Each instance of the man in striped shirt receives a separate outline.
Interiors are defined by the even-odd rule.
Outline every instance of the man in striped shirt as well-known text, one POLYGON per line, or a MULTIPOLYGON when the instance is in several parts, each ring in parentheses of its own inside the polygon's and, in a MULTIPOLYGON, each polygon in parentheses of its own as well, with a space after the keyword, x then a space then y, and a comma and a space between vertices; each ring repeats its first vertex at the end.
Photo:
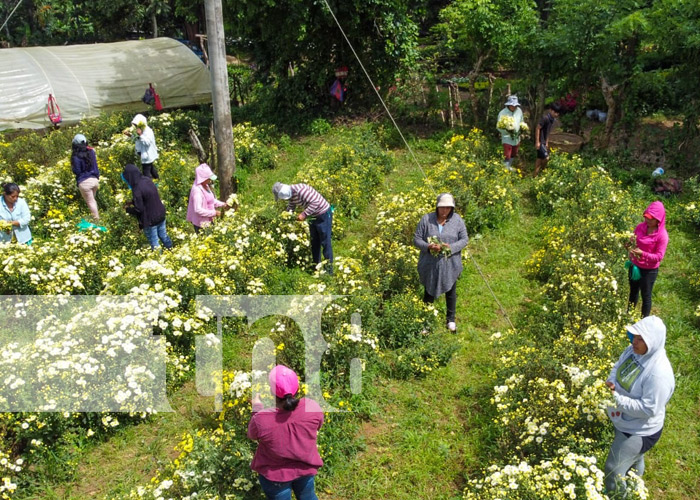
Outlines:
POLYGON ((288 200, 287 210, 293 212, 298 206, 304 210, 296 216, 299 221, 309 220, 312 256, 315 263, 321 262, 321 247, 323 247, 323 256, 332 265, 333 257, 331 238, 332 226, 332 212, 331 207, 327 200, 312 187, 304 183, 289 185, 277 182, 271 188, 276 200, 288 200))

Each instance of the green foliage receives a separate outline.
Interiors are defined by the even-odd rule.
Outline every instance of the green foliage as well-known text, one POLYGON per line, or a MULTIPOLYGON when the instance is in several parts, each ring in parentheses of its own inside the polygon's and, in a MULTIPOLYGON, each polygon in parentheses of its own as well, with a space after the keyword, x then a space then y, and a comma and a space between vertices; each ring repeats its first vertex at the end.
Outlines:
POLYGON ((536 15, 532 2, 525 0, 459 0, 450 4, 440 12, 441 23, 436 25, 434 29, 444 50, 451 51, 461 59, 467 68, 477 70, 490 68, 500 63, 513 62, 518 48, 531 43, 531 37, 537 24, 536 15))
POLYGON ((309 128, 311 133, 315 135, 324 135, 331 131, 332 128, 330 123, 326 120, 322 118, 315 118, 311 123, 309 128))
POLYGON ((437 188, 444 192, 450 192, 454 195, 458 211, 463 218, 469 233, 478 233, 484 229, 497 227, 506 221, 515 211, 519 196, 513 185, 514 175, 505 169, 500 160, 491 156, 490 146, 479 129, 474 129, 466 137, 461 135, 454 136, 445 146, 445 158, 436 165, 430 175, 437 188))
MULTIPOLYGON (((342 40, 337 27, 324 2, 312 3, 282 1, 250 3, 224 2, 227 19, 227 34, 248 40, 266 91, 270 93, 268 112, 276 120, 298 120, 298 115, 307 113, 328 101, 328 88, 333 81, 335 67, 347 65, 350 73, 348 78, 354 101, 366 96, 374 102, 370 88, 361 76, 361 70, 342 40)), ((330 6, 355 47, 361 47, 363 63, 378 85, 383 86, 392 81, 399 68, 410 66, 415 59, 417 28, 411 12, 412 3, 394 0, 378 0, 370 4, 358 0, 351 2, 330 2, 330 6)))

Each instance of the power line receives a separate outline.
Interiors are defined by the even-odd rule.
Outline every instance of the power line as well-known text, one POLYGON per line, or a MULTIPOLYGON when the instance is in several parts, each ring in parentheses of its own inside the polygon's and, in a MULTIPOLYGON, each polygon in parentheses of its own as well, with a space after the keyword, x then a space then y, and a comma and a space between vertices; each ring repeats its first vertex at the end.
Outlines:
POLYGON ((2 26, 0 26, 0 31, 4 28, 7 23, 19 6, 22 2, 24 0, 18 0, 17 4, 15 6, 6 19, 2 26))

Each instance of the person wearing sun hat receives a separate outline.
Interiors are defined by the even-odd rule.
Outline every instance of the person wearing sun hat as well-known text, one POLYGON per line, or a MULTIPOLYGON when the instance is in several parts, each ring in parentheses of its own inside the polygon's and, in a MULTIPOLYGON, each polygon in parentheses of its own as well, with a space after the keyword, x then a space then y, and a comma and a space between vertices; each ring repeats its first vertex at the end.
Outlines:
POLYGON ((662 201, 653 201, 643 213, 644 221, 636 226, 634 233, 634 246, 628 249, 630 262, 634 265, 629 267, 629 282, 630 286, 629 307, 636 307, 641 291, 642 301, 642 317, 650 315, 652 304, 652 292, 655 281, 658 275, 658 269, 665 255, 669 240, 668 233, 665 227, 665 209, 662 201), (638 269, 636 273, 634 267, 638 269))
POLYGON ((638 476, 642 476, 645 469, 644 454, 652 448, 660 438, 664 426, 666 407, 675 389, 675 380, 673 370, 665 350, 666 328, 662 320, 656 316, 648 316, 626 328, 631 345, 625 349, 614 366, 606 382, 614 398, 615 406, 608 408, 608 414, 615 428, 615 436, 605 464, 605 484, 607 494, 619 494, 623 498, 626 488, 625 477, 632 467, 638 476))
POLYGON ((298 500, 318 500, 315 491, 315 475, 323 463, 317 448, 317 434, 324 421, 324 414, 317 402, 309 398, 298 398, 299 382, 296 372, 283 365, 277 365, 269 373, 270 390, 275 399, 275 407, 265 409, 258 393, 253 398, 253 414, 249 423, 247 434, 248 438, 259 443, 251 464, 251 469, 258 473, 258 478, 263 491, 268 499, 291 499, 292 490, 298 500))
POLYGON ((497 124, 501 123, 505 116, 512 120, 513 129, 497 128, 501 134, 504 156, 504 164, 509 170, 513 170, 512 163, 514 158, 517 157, 520 141, 520 131, 523 120, 523 114, 518 99, 516 95, 510 95, 505 102, 504 107, 499 113, 497 119, 497 124))
MULTIPOLYGON (((289 185, 277 181, 272 188, 275 201, 283 200, 287 201, 287 211, 292 212, 299 206, 304 210, 296 217, 300 221, 309 220, 311 247, 313 261, 317 264, 321 262, 321 251, 323 247, 323 257, 332 265, 333 261, 332 238, 332 220, 333 210, 329 202, 317 191, 307 184, 302 183, 289 185)), ((328 267, 328 271, 332 274, 332 267, 328 267)))
POLYGON ((461 251, 468 244, 468 234, 463 220, 455 211, 455 199, 450 193, 442 193, 437 198, 435 211, 425 215, 421 218, 414 235, 414 245, 420 249, 420 254, 418 264, 418 272, 421 282, 425 288, 423 301, 427 303, 433 303, 435 299, 444 293, 446 297, 446 326, 451 332, 456 332, 456 287, 457 281, 462 271, 461 251))
POLYGON ((206 163, 201 163, 195 170, 195 179, 192 187, 190 193, 186 220, 192 223, 194 227, 195 233, 198 233, 203 224, 208 224, 212 222, 214 218, 222 215, 222 211, 216 209, 228 207, 226 203, 221 201, 217 200, 214 192, 212 188, 212 182, 218 178, 206 163))

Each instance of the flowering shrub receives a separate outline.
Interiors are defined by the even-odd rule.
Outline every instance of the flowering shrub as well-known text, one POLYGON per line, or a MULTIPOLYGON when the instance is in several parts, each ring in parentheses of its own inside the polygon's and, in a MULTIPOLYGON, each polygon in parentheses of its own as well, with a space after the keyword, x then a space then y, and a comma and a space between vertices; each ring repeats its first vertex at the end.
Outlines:
POLYGON ((338 217, 356 218, 367 205, 379 188, 384 175, 391 171, 393 164, 391 156, 381 148, 372 134, 368 131, 353 133, 334 146, 323 146, 312 163, 299 171, 295 181, 310 184, 337 208, 334 215, 334 226, 338 217))
POLYGON ((237 168, 244 168, 251 171, 255 171, 274 168, 278 159, 279 155, 277 146, 271 140, 271 131, 261 127, 257 127, 248 122, 235 124, 233 128, 234 144, 237 164, 237 168))
MULTIPOLYGON (((549 163, 554 166, 536 181, 535 194, 539 210, 549 217, 541 235, 541 245, 526 264, 531 275, 542 283, 542 296, 520 331, 498 332, 491 337, 499 354, 498 384, 494 388, 492 399, 501 435, 500 446, 503 456, 515 456, 509 464, 488 466, 482 478, 472 479, 465 490, 465 499, 604 498, 602 472, 596 465, 605 455, 612 439, 612 431, 605 410, 610 403, 610 393, 604 382, 614 361, 624 347, 623 327, 631 320, 625 313, 627 294, 618 284, 627 283, 621 261, 625 256, 624 244, 634 223, 633 214, 642 210, 633 208, 631 197, 600 167, 584 167, 581 158, 558 155, 549 163)), ((642 480, 632 476, 628 482, 632 487, 628 498, 647 498, 647 493, 642 480)))
MULTIPOLYGON (((464 498, 468 500, 496 500, 506 498, 514 500, 556 499, 561 500, 584 498, 591 500, 606 500, 606 496, 602 494, 604 473, 599 467, 595 458, 574 453, 565 448, 560 448, 551 460, 542 460, 532 466, 523 460, 503 467, 491 466, 487 469, 488 475, 482 479, 470 480, 464 498)), ((628 484, 629 491, 627 499, 646 499, 648 494, 641 480, 635 476, 628 484)))
POLYGON ((478 233, 484 229, 497 227, 514 214, 519 196, 513 184, 513 175, 505 168, 500 160, 486 153, 484 149, 488 143, 480 130, 474 129, 466 137, 461 135, 454 136, 445 146, 445 158, 439 162, 431 172, 430 177, 437 190, 443 192, 450 192, 454 195, 458 213, 463 217, 469 234, 478 233))

